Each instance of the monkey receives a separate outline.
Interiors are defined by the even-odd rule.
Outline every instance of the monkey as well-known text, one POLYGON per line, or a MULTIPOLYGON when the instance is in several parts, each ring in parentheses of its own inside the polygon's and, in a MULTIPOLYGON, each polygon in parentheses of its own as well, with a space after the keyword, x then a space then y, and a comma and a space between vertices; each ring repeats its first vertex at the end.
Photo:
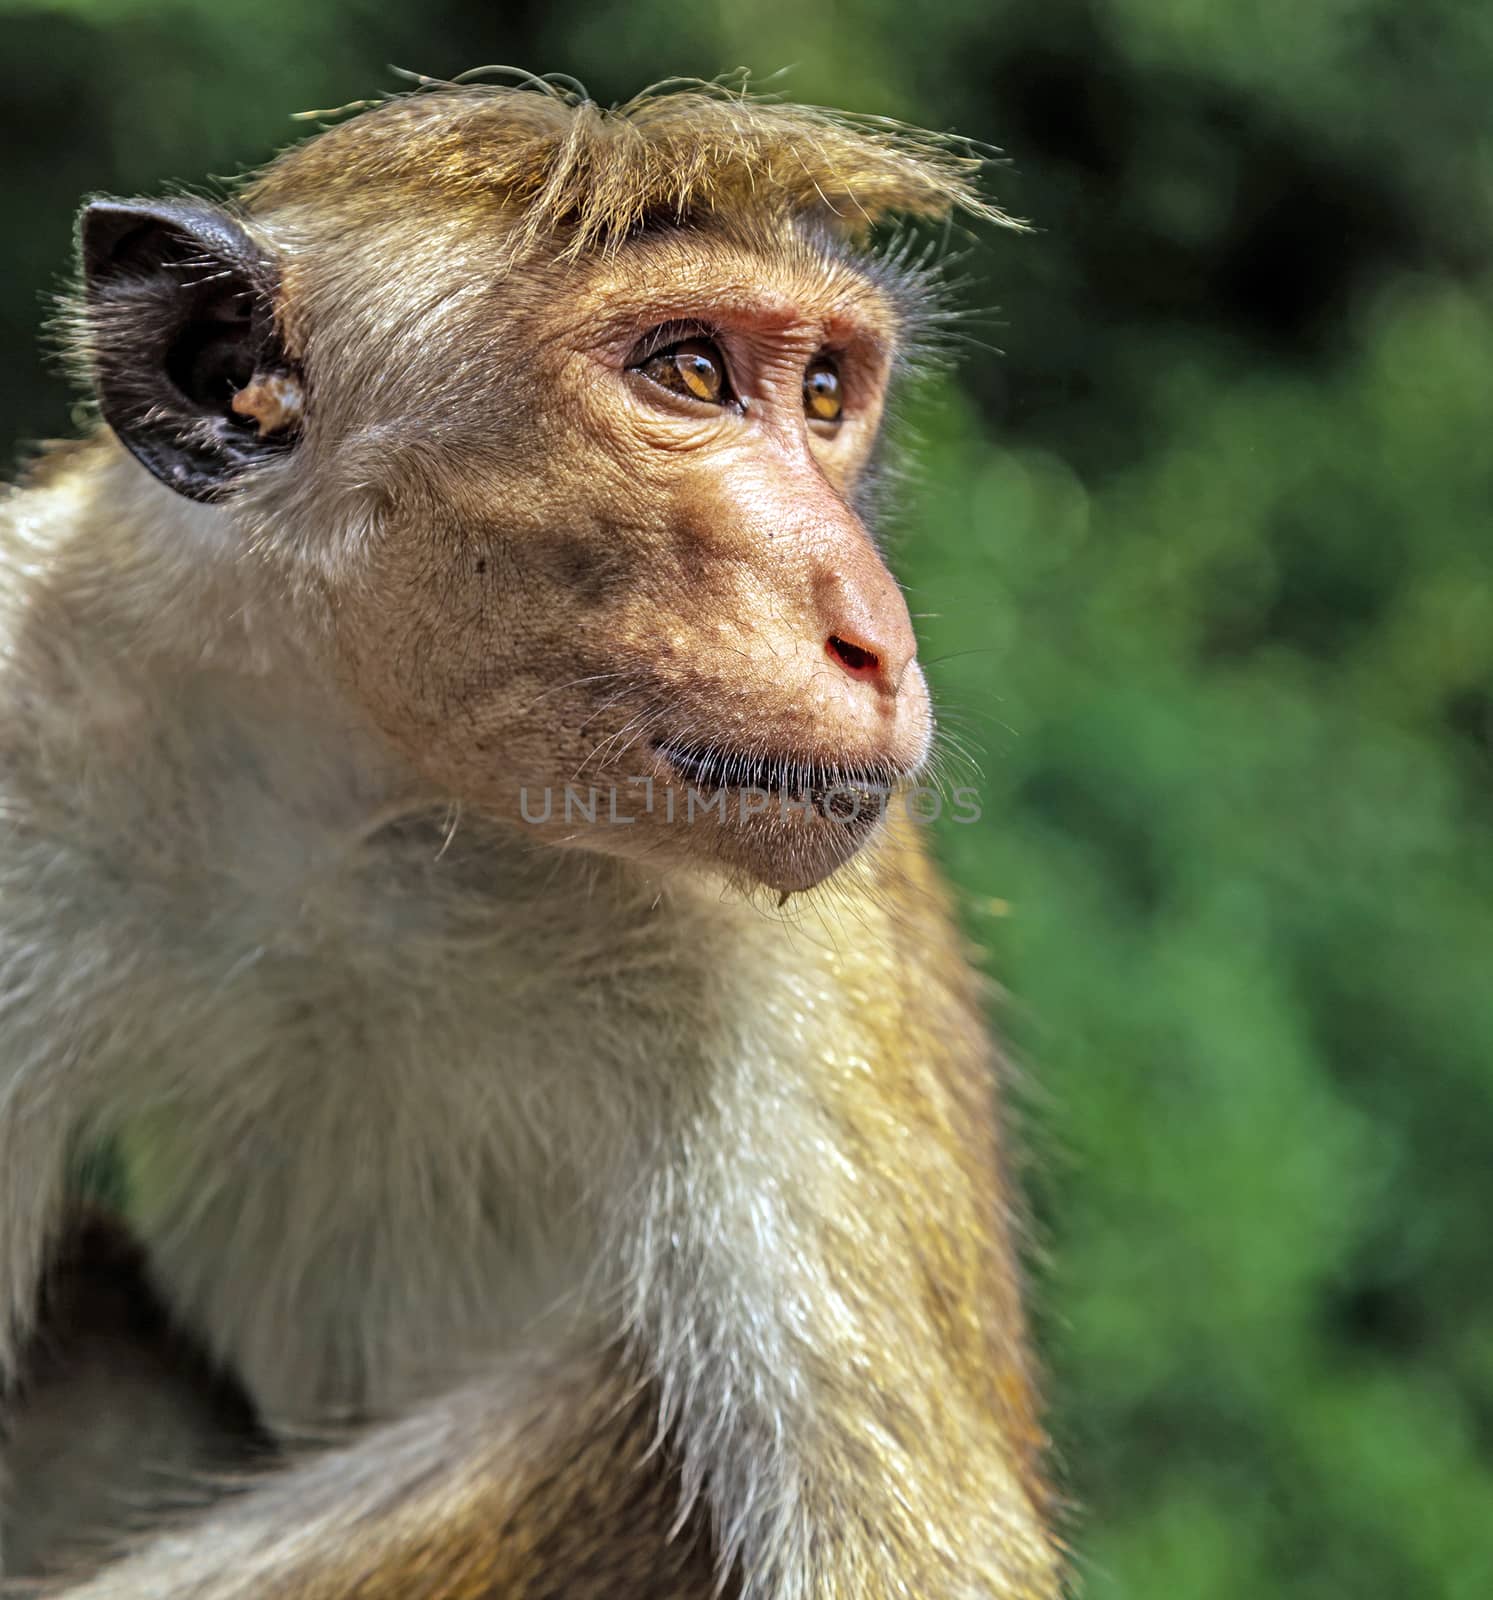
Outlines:
POLYGON ((547 81, 426 85, 330 123, 218 198, 94 199, 82 210, 71 340, 98 414, 86 437, 46 452, 0 503, 0 1419, 5 1579, 72 1600, 629 1600, 1050 1600, 1066 1579, 1023 1302, 1020 1221, 981 980, 906 794, 929 765, 934 718, 906 604, 878 545, 888 396, 937 332, 937 264, 906 243, 919 221, 1012 220, 979 191, 977 155, 953 139, 700 84, 668 84, 612 110, 547 81), (102 1161, 115 1176, 102 1197, 77 1175, 102 1161))

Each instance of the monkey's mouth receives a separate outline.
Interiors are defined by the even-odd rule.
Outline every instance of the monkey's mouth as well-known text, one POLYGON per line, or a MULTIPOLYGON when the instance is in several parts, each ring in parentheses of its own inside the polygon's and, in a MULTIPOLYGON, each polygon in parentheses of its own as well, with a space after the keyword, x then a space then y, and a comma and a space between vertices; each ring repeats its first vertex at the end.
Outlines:
POLYGON ((658 741, 654 748, 667 760, 677 775, 693 789, 708 792, 731 791, 777 802, 786 815, 787 808, 807 809, 828 820, 844 823, 869 822, 883 814, 900 775, 888 764, 850 764, 817 762, 789 755, 750 754, 720 746, 678 745, 658 741))

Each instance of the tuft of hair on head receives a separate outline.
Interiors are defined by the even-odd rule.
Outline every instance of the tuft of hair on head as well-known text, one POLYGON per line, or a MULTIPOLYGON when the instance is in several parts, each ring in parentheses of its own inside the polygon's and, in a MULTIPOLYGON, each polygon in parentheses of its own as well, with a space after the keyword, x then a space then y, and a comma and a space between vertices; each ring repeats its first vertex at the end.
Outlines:
POLYGON ((971 141, 877 118, 782 102, 749 93, 743 83, 669 79, 619 106, 603 108, 571 82, 525 76, 517 85, 421 79, 418 88, 355 114, 276 159, 245 187, 242 200, 254 211, 295 203, 308 194, 354 196, 394 184, 441 190, 466 199, 496 198, 518 214, 509 242, 514 257, 552 239, 562 260, 612 248, 650 224, 680 225, 763 215, 807 215, 853 242, 861 242, 876 224, 893 217, 944 220, 956 215, 1018 228, 1025 226, 981 194, 977 183, 984 160, 971 141))

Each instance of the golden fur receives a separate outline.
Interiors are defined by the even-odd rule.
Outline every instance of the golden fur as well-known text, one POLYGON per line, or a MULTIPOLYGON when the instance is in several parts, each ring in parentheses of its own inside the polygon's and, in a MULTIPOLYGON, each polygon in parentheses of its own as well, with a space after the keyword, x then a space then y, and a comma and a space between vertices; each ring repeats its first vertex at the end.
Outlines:
POLYGON ((787 216, 821 216, 857 240, 889 215, 943 218, 954 211, 1000 223, 1012 220, 976 188, 981 162, 965 142, 892 122, 756 98, 718 84, 668 85, 610 110, 570 89, 537 79, 525 85, 434 85, 338 125, 253 179, 242 195, 250 209, 270 209, 314 190, 319 202, 387 187, 466 198, 499 195, 520 214, 506 247, 516 255, 552 234, 565 234, 564 255, 575 259, 618 244, 648 224, 736 220, 761 209, 787 216))

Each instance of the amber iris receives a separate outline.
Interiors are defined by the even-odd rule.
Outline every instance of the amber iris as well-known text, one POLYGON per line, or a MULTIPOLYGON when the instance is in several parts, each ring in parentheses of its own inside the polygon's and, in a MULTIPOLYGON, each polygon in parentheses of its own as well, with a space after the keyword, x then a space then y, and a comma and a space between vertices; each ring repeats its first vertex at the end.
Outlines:
POLYGON ((724 359, 719 350, 712 342, 702 339, 689 339, 653 354, 640 368, 652 380, 668 390, 710 403, 720 404, 727 398, 728 392, 724 359))
POLYGON ((829 358, 821 357, 811 362, 804 374, 804 406, 809 418, 825 422, 835 422, 840 419, 842 408, 841 382, 837 367, 829 358))

